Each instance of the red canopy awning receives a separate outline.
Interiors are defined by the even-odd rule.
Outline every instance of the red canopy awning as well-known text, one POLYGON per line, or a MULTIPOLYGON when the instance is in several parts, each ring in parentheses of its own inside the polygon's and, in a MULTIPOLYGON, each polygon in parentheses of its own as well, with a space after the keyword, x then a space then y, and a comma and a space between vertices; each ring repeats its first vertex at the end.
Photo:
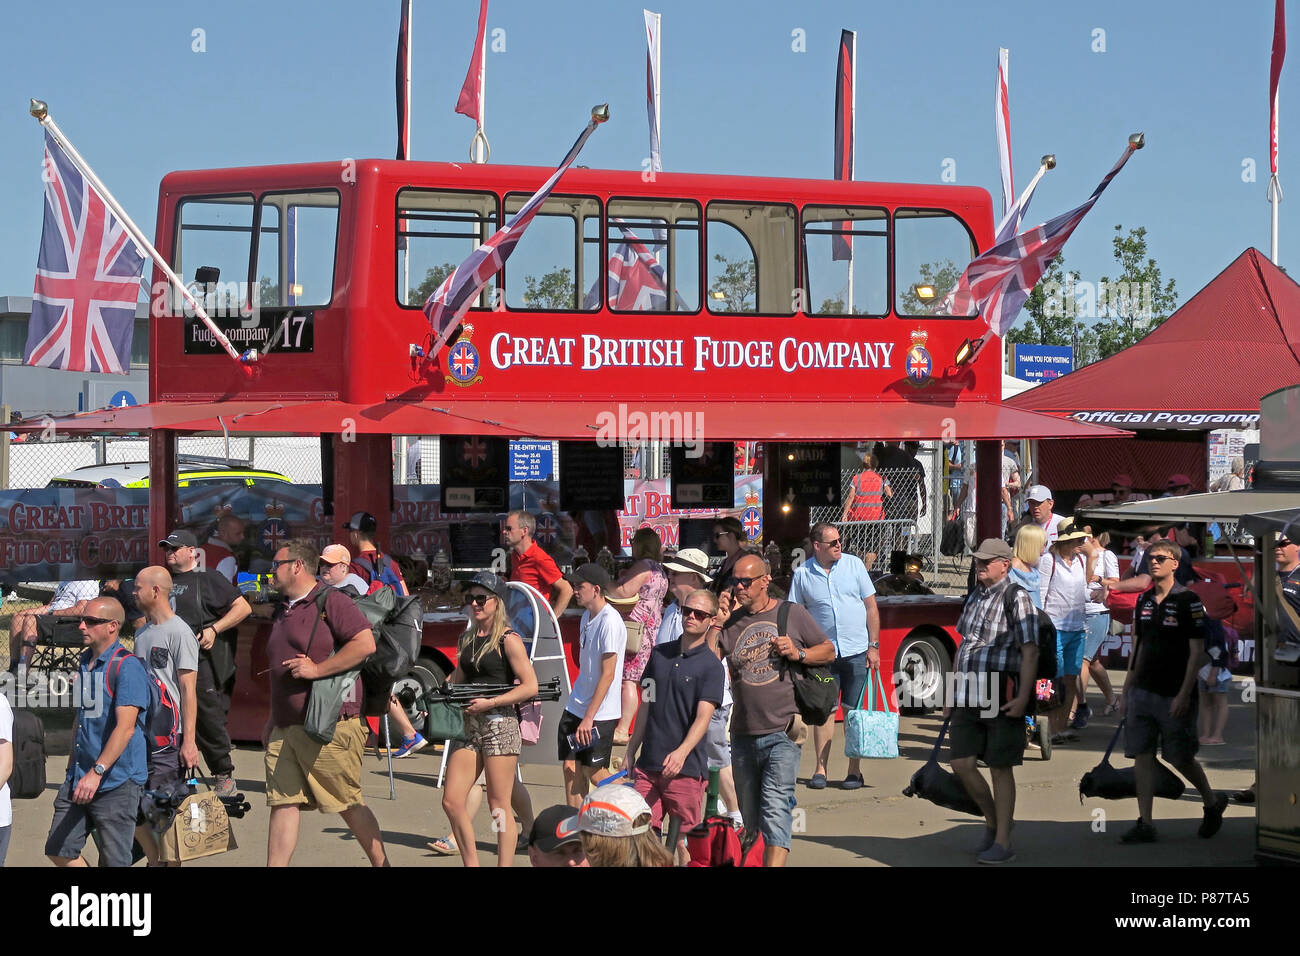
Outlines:
MULTIPOLYGON (((689 401, 667 407, 662 403, 623 403, 612 407, 602 402, 502 402, 463 400, 452 403, 388 402, 374 406, 332 401, 284 402, 160 403, 54 419, 57 430, 85 432, 143 431, 156 428, 185 432, 221 432, 222 421, 231 434, 301 434, 343 433, 415 435, 472 434, 561 439, 632 439, 844 441, 864 438, 974 440, 989 439, 1122 437, 1129 433, 995 404, 974 402, 790 402, 786 403, 689 401)), ((19 430, 41 430, 40 421, 19 426, 19 430)))
POLYGON ((1157 328, 1133 346, 1100 361, 1026 391, 1008 400, 1010 406, 1114 424, 1123 428, 1167 428, 1200 429, 1256 427, 1242 415, 1258 420, 1261 396, 1300 382, 1300 286, 1257 250, 1248 249, 1157 328))

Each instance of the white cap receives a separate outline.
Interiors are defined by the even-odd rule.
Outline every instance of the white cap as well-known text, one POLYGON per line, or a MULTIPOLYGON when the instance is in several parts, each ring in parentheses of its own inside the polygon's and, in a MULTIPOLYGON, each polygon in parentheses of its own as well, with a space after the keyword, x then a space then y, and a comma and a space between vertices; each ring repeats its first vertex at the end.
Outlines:
POLYGON ((1042 502, 1053 499, 1052 491, 1044 485, 1038 484, 1030 487, 1026 493, 1026 500, 1033 501, 1042 502))
POLYGON ((637 826, 635 820, 652 812, 642 796, 631 786, 609 784, 597 788, 585 799, 577 815, 560 826, 563 832, 581 831, 587 833, 619 837, 628 837, 646 832, 649 828, 649 821, 637 826))

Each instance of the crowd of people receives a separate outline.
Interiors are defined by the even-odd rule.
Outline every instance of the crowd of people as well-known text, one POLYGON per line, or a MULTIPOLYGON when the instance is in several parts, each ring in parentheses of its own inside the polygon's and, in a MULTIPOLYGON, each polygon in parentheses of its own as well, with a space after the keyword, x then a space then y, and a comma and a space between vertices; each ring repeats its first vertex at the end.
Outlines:
MULTIPOLYGON (((810 734, 788 673, 800 666, 828 665, 843 709, 859 707, 870 674, 881 667, 879 610, 866 561, 846 552, 838 524, 818 522, 809 531, 812 554, 792 575, 787 600, 773 592, 771 568, 732 517, 716 520, 712 541, 724 560, 715 572, 704 552, 689 548, 665 558, 656 532, 644 528, 632 539, 633 564, 615 580, 599 563, 582 564, 566 576, 533 538, 537 522, 527 511, 513 511, 503 523, 509 573, 478 572, 465 586, 466 623, 449 683, 511 688, 468 701, 461 738, 449 742, 442 805, 452 831, 428 846, 478 865, 473 819, 485 792, 502 867, 525 845, 533 865, 666 866, 688 862, 685 834, 702 822, 709 776, 718 774, 719 809, 770 866, 784 865, 790 852, 801 749, 810 734), (519 707, 536 698, 539 684, 526 647, 506 611, 509 580, 529 583, 562 614, 571 600, 581 609, 578 670, 554 736, 566 802, 536 814, 516 771, 524 743, 519 707), (611 780, 613 751, 621 745, 626 780, 611 780)), ((1136 760, 1139 819, 1122 837, 1126 844, 1156 840, 1152 803, 1156 750, 1199 791, 1205 807, 1199 835, 1211 838, 1220 827, 1227 797, 1211 788, 1196 758, 1198 746, 1221 742, 1226 663, 1200 600, 1187 585, 1196 576, 1172 526, 1151 530, 1125 576, 1107 538, 1055 512, 1051 490, 1036 484, 1025 490, 1029 508, 1004 539, 986 539, 973 550, 973 578, 956 628, 961 636, 949 716, 952 769, 985 816, 985 834, 974 852, 983 864, 1012 861, 1015 773, 1028 746, 1067 747, 1092 716, 1085 692, 1090 677, 1101 687, 1106 715, 1123 711, 1126 754, 1136 760), (1110 630, 1107 594, 1138 594, 1128 679, 1117 694, 1098 658, 1110 630), (1055 631, 1056 678, 1048 695, 1039 679, 1040 615, 1055 631), (1049 712, 1034 744, 1034 709, 1049 712)), ((134 841, 151 865, 161 865, 159 840, 142 813, 144 796, 193 777, 205 763, 220 797, 236 792, 227 723, 234 678, 235 627, 253 611, 217 558, 209 564, 194 536, 181 528, 159 543, 167 559, 138 573, 128 597, 66 591, 86 646, 79 669, 83 693, 66 777, 57 795, 44 853, 58 866, 85 866, 82 849, 93 830, 104 865, 131 865, 134 841), (126 626, 136 627, 132 652, 120 640, 126 626)), ((388 863, 380 824, 361 796, 361 759, 369 734, 357 695, 344 695, 322 738, 313 709, 316 683, 357 669, 376 649, 374 631, 353 599, 386 587, 406 592, 396 567, 374 542, 375 518, 361 511, 349 519, 350 545, 289 541, 276 550, 271 569, 278 595, 267 646, 270 712, 263 736, 269 826, 267 865, 289 865, 296 847, 302 809, 340 814, 371 865, 388 863)), ((1276 557, 1291 615, 1281 625, 1300 644, 1300 548, 1283 537, 1276 557)), ((811 726, 815 760, 810 789, 830 786, 835 718, 811 726)), ((402 737, 393 756, 406 758, 429 744, 394 697, 388 710, 402 737)), ((865 785, 860 760, 848 757, 838 786, 852 791, 865 785)), ((9 839, 8 803, 0 789, 0 863, 9 839)), ((13 720, 0 700, 0 741, 13 720)), ((0 743, 0 784, 9 773, 0 743)))

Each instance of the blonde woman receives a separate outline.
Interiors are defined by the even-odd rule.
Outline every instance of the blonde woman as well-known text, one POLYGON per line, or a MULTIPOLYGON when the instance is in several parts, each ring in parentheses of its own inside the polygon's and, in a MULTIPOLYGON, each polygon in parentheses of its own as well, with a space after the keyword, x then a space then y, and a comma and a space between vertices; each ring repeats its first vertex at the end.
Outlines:
POLYGON ((586 797, 577 814, 560 825, 560 834, 579 832, 590 867, 670 867, 674 865, 672 853, 658 840, 650 826, 651 811, 644 798, 631 787, 609 784, 597 788, 586 797))
POLYGON ((1008 574, 1009 579, 1023 587, 1028 591, 1035 608, 1042 608, 1040 589, 1041 576, 1037 568, 1047 542, 1047 532, 1034 522, 1020 527, 1016 534, 1013 548, 1014 554, 1008 574))
POLYGON ((518 685, 498 696, 474 698, 465 709, 466 739, 454 742, 448 761, 442 803, 466 867, 479 865, 471 815, 467 806, 468 795, 480 773, 485 776, 488 800, 498 840, 498 866, 511 866, 516 848, 516 827, 510 803, 522 740, 514 706, 538 696, 538 682, 521 637, 509 627, 505 607, 507 583, 491 572, 480 572, 470 582, 467 598, 471 621, 459 640, 457 665, 447 682, 454 684, 511 684, 518 678, 518 685))
POLYGON ((664 600, 668 590, 667 574, 661 563, 662 553, 661 539, 654 528, 644 527, 635 532, 631 545, 634 562, 615 583, 608 596, 617 599, 626 599, 636 595, 640 597, 628 617, 643 624, 643 637, 639 651, 634 655, 624 655, 621 691, 622 715, 614 733, 613 743, 617 746, 627 745, 630 735, 630 728, 640 700, 640 682, 655 643, 655 637, 662 619, 664 600))

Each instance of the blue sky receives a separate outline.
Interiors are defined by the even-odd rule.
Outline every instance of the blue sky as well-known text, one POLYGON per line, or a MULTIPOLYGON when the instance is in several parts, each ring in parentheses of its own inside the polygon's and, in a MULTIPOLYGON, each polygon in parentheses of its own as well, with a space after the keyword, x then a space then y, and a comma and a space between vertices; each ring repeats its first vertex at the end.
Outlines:
MULTIPOLYGON (((1251 244, 1268 253, 1268 70, 1274 5, 1263 0, 1240 4, 1206 2, 970 3, 923 0, 903 3, 656 0, 663 17, 662 151, 665 170, 822 178, 831 176, 835 56, 840 28, 858 30, 857 179, 938 183, 948 159, 960 184, 982 186, 999 196, 992 102, 998 46, 1010 48, 1011 133, 1017 189, 1049 151, 1060 163, 1038 189, 1029 219, 1039 223, 1083 201, 1118 156, 1130 131, 1145 130, 1147 141, 1065 247, 1066 261, 1088 281, 1114 271, 1110 241, 1115 223, 1147 227, 1151 254, 1177 283, 1180 304, 1251 244), (1255 161, 1255 182, 1242 181, 1246 160, 1255 161)), ((396 145, 393 73, 399 0, 288 2, 277 0, 145 0, 112 6, 89 1, 15 5, 7 10, 0 104, 0 294, 30 295, 41 224, 41 131, 27 113, 28 96, 46 99, 59 125, 152 239, 159 180, 168 170, 391 156, 396 145), (206 52, 193 51, 199 29, 206 52)), ((505 51, 487 54, 487 118, 493 162, 547 165, 559 160, 595 102, 609 100, 613 119, 589 142, 581 161, 593 167, 638 169, 648 152, 644 94, 644 47, 640 1, 491 0, 487 28, 504 30, 505 51)), ((473 40, 477 0, 414 0, 413 159, 464 160, 474 124, 452 111, 473 40)), ((1281 265, 1300 247, 1300 152, 1300 61, 1283 70, 1280 178, 1296 197, 1281 205, 1281 265)))

